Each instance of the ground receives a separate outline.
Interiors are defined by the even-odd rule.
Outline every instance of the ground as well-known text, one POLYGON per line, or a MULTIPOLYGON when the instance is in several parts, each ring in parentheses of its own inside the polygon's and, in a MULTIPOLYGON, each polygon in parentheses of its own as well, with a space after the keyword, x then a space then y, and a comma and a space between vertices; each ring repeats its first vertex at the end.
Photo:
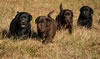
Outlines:
POLYGON ((100 0, 0 0, 0 59, 100 59, 100 10, 100 0), (36 31, 36 26, 35 21, 36 17, 44 15, 45 17, 50 11, 54 10, 55 11, 52 15, 53 18, 55 19, 57 15, 58 13, 59 15, 59 6, 61 2, 62 4, 64 9, 71 9, 73 11, 74 15, 73 20, 74 20, 73 25, 73 32, 71 36, 68 32, 68 30, 57 31, 56 35, 52 43, 46 45, 42 44, 40 40, 38 40, 37 36, 36 38, 36 34, 32 35, 35 37, 25 40, 14 40, 6 38, 2 38, 2 31, 5 30, 9 31, 9 25, 11 21, 15 16, 17 12, 18 11, 22 12, 22 11, 30 13, 33 17, 31 24, 32 24, 32 29, 35 33, 36 31), (94 11, 93 18, 93 25, 91 30, 88 30, 85 28, 78 27, 76 22, 77 22, 78 17, 80 12, 79 11, 82 6, 87 6, 85 5, 92 7, 94 11))

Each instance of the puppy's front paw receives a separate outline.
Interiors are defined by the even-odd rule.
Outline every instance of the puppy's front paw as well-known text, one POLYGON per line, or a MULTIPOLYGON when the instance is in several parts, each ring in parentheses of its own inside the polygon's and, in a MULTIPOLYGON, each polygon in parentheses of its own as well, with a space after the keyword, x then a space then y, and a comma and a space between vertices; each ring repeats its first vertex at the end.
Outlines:
POLYGON ((42 41, 43 44, 47 44, 49 42, 45 40, 42 41))
POLYGON ((42 43, 44 44, 53 43, 52 40, 43 40, 42 43))

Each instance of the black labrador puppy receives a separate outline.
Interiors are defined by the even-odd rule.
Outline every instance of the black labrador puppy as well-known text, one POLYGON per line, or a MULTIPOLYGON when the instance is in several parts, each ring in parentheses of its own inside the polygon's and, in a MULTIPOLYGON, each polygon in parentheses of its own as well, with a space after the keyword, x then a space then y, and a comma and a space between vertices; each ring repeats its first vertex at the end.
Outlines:
POLYGON ((37 25, 37 31, 40 38, 45 39, 41 42, 45 44, 46 44, 50 42, 52 42, 53 39, 56 33, 57 27, 57 22, 49 15, 54 12, 52 11, 47 15, 49 16, 41 16, 37 17, 37 19, 35 21, 37 25))
POLYGON ((10 31, 9 34, 11 37, 13 34, 14 38, 17 38, 15 39, 21 38, 25 39, 31 36, 31 26, 30 22, 32 19, 32 17, 29 13, 25 12, 17 12, 17 14, 13 20, 11 21, 9 31, 10 31))
POLYGON ((93 22, 92 16, 93 12, 94 12, 92 8, 88 6, 82 6, 84 7, 80 8, 80 13, 77 23, 78 25, 83 26, 89 28, 93 27, 92 26, 92 22, 93 22))
POLYGON ((72 32, 73 20, 73 14, 72 10, 67 9, 63 9, 62 6, 62 4, 60 4, 60 12, 58 16, 57 15, 56 20, 58 23, 58 30, 60 30, 63 26, 65 29, 69 29, 69 33, 71 34, 72 32))

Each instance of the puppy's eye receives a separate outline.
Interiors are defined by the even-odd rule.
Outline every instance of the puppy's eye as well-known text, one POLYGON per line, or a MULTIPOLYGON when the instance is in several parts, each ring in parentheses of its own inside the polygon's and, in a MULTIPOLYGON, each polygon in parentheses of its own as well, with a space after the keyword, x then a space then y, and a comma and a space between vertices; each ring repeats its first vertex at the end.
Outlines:
POLYGON ((26 19, 26 17, 24 16, 22 17, 20 18, 22 19, 26 19))

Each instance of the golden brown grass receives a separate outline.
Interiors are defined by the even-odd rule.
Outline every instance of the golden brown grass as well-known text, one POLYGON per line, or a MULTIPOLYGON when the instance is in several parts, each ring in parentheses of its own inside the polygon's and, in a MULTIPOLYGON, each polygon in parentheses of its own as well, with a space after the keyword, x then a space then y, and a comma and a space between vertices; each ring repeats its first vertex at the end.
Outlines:
POLYGON ((0 0, 0 59, 100 59, 100 10, 100 0, 0 0), (17 11, 23 11, 28 12, 33 15, 32 26, 32 30, 36 31, 36 25, 34 21, 35 21, 36 17, 37 17, 41 15, 47 15, 50 11, 54 10, 55 11, 52 15, 52 16, 54 19, 59 12, 59 6, 61 2, 63 4, 63 8, 65 8, 73 10, 74 16, 74 24, 73 33, 74 34, 70 35, 67 30, 58 31, 54 39, 54 43, 52 43, 45 45, 42 44, 41 41, 36 40, 37 38, 30 39, 26 40, 11 40, 7 38, 2 38, 2 36, 1 34, 4 29, 7 29, 8 31, 9 25, 11 21, 14 17, 15 16, 17 11), (76 24, 78 16, 79 16, 79 10, 83 5, 87 5, 93 8, 94 12, 93 17, 93 28, 90 30, 84 29, 86 28, 77 27, 77 24, 76 24))

